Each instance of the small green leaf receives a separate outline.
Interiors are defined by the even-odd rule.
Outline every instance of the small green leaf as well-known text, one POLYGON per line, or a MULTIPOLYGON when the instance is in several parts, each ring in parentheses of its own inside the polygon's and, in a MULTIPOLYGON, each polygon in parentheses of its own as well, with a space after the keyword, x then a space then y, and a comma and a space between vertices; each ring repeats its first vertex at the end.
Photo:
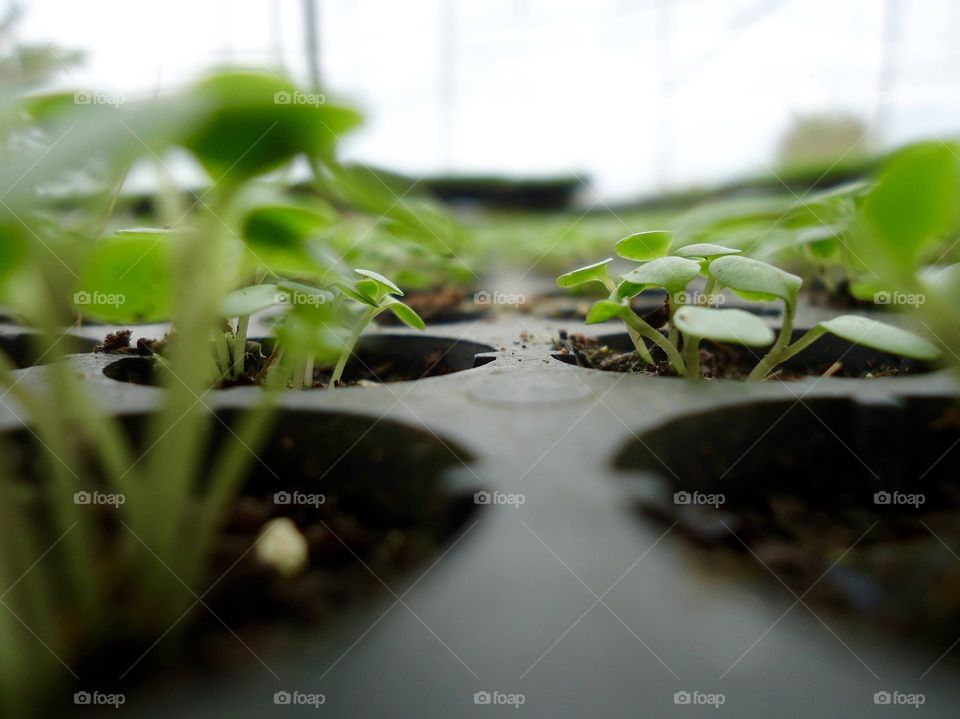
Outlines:
POLYGON ((309 270, 325 272, 330 263, 322 261, 321 256, 309 242, 310 238, 333 223, 337 217, 332 209, 318 204, 316 209, 289 205, 270 205, 258 207, 247 213, 241 222, 241 236, 253 256, 255 262, 275 272, 287 272, 303 274, 309 270))
POLYGON ((312 199, 309 206, 282 204, 265 205, 254 208, 248 214, 246 220, 247 224, 254 225, 252 234, 263 241, 277 241, 276 235, 279 234, 302 240, 319 230, 331 226, 338 218, 337 211, 324 201, 312 199))
POLYGON ((692 258, 712 259, 723 256, 732 255, 739 255, 742 251, 739 249, 734 249, 711 243, 694 243, 675 250, 674 254, 679 257, 692 258))
POLYGON ((592 306, 586 318, 586 324, 593 324, 605 322, 616 317, 620 317, 622 312, 627 308, 618 302, 610 300, 600 300, 592 306))
POLYGON ((863 317, 852 315, 844 315, 818 324, 826 330, 852 343, 889 353, 920 360, 929 361, 937 359, 941 353, 938 347, 929 341, 903 329, 863 317))
POLYGON ((793 302, 802 283, 801 278, 766 263, 753 259, 740 256, 725 256, 712 261, 709 265, 709 274, 717 280, 721 286, 729 288, 744 299, 759 301, 773 301, 780 298, 789 304, 793 302))
POLYGON ((669 256, 652 260, 641 265, 624 276, 624 280, 631 283, 664 288, 670 293, 683 291, 689 282, 700 274, 701 268, 699 263, 693 260, 679 257, 669 256))
POLYGON ((351 110, 328 103, 322 95, 301 92, 297 87, 271 73, 230 71, 214 75, 204 80, 194 89, 192 100, 206 110, 205 116, 194 123, 181 142, 193 152, 215 181, 239 182, 281 166, 297 155, 331 156, 338 136, 359 124, 360 116, 351 110))
POLYGON ((749 312, 737 309, 717 309, 694 306, 683 306, 676 311, 673 318, 674 324, 683 335, 700 339, 707 339, 719 342, 727 342, 750 346, 764 346, 772 344, 774 340, 774 332, 763 320, 749 312))
MULTIPOLYGON (((890 291, 887 285, 875 277, 871 276, 864 276, 850 283, 849 288, 850 293, 856 300, 875 302, 881 293, 890 291)), ((882 301, 877 304, 883 304, 882 301)))
MULTIPOLYGON (((362 269, 356 269, 355 272, 368 280, 373 281, 378 289, 379 293, 386 294, 393 294, 401 296, 404 294, 400 288, 390 280, 384 276, 373 271, 362 269)), ((362 279, 358 284, 364 283, 365 288, 368 284, 362 279)))
POLYGON ((813 258, 823 260, 828 259, 837 254, 840 248, 840 244, 839 239, 825 239, 816 241, 812 241, 806 244, 806 249, 813 258))
MULTIPOLYGON (((375 307, 379 304, 368 295, 343 283, 336 283, 334 286, 345 296, 357 302, 375 307)), ((365 281, 368 282, 368 289, 375 291, 376 285, 373 281, 365 281)))
POLYGON ((169 319, 172 299, 173 231, 154 229, 140 229, 124 231, 99 241, 87 256, 74 292, 74 304, 78 312, 85 316, 108 322, 154 322, 169 319))
POLYGON ((225 317, 246 317, 264 309, 283 303, 283 294, 276 284, 260 284, 247 287, 228 293, 222 302, 222 312, 225 317))
POLYGON ((614 260, 612 258, 608 258, 599 262, 585 266, 562 275, 557 278, 556 282, 559 287, 568 288, 576 286, 592 281, 604 282, 609 277, 607 269, 607 265, 614 260))
POLYGON ((634 297, 642 292, 647 287, 644 285, 630 282, 623 280, 617 285, 616 294, 616 299, 621 300, 634 297))
POLYGON ((388 295, 384 300, 381 306, 388 309, 400 320, 409 327, 420 330, 424 330, 426 325, 421 317, 411 308, 407 305, 393 297, 388 295))
POLYGON ((648 231, 634 234, 619 240, 615 246, 615 250, 618 255, 626 259, 638 261, 647 261, 667 255, 674 233, 667 231, 648 231))

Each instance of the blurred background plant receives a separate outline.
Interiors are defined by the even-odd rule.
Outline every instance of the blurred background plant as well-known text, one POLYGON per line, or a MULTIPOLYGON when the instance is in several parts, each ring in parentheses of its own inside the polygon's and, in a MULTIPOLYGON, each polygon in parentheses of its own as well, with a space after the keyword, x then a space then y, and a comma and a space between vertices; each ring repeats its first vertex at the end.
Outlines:
POLYGON ((822 167, 835 163, 851 163, 862 160, 870 154, 870 128, 866 122, 854 115, 844 113, 796 114, 778 142, 777 158, 779 167, 786 171, 811 165, 822 167))
MULTIPOLYGON (((269 429, 274 391, 289 378, 268 384, 259 410, 226 420, 212 411, 203 398, 243 357, 243 348, 219 365, 216 352, 231 291, 265 279, 292 278, 308 283, 294 288, 321 298, 348 274, 335 249, 365 230, 382 243, 397 241, 401 252, 431 257, 461 240, 459 228, 445 213, 425 203, 415 208, 361 173, 337 164, 336 139, 359 122, 359 114, 332 101, 312 106, 277 100, 304 92, 282 77, 267 72, 220 72, 175 95, 131 102, 90 91, 29 96, 6 108, 17 121, 5 135, 0 205, 0 301, 33 336, 45 381, 24 381, 13 356, 0 355, 1 402, 8 418, 24 421, 30 434, 6 437, 0 489, 0 582, 5 610, 0 615, 0 705, 12 715, 24 715, 58 696, 49 687, 69 682, 74 663, 117 647, 123 656, 144 648, 175 623, 203 592, 210 553, 224 510, 269 429), (78 316, 112 323, 169 322, 173 328, 162 348, 164 400, 154 416, 109 419, 88 386, 62 358, 72 350, 68 329, 78 316), (136 218, 153 226, 120 230, 129 210, 114 213, 121 187, 135 162, 152 162, 162 189, 136 218), (184 194, 168 176, 164 157, 186 150, 206 169, 211 183, 201 194, 184 194), (319 176, 313 193, 293 199, 288 188, 267 177, 300 157, 309 157, 319 176), (78 492, 120 497, 110 517, 76 497, 78 492), (230 435, 211 455, 214 429, 230 435)), ((277 331, 295 380, 307 357, 334 360, 356 315, 333 301, 291 306, 277 331)), ((388 265, 391 253, 375 248, 349 256, 388 265)), ((413 324, 416 320, 389 296, 382 305, 413 324)), ((227 331, 241 348, 245 345, 240 320, 227 331)), ((368 289, 362 276, 353 287, 363 298, 368 289)))

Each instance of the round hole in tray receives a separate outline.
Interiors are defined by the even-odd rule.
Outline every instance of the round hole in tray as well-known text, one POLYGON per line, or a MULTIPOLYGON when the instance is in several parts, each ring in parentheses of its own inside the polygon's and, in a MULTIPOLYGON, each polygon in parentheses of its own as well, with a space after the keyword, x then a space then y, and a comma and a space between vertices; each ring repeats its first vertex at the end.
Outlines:
POLYGON ((771 582, 774 589, 782 588, 767 567, 798 595, 811 590, 806 602, 870 623, 937 640, 960 633, 960 563, 944 545, 960 548, 960 404, 956 398, 916 397, 897 402, 864 403, 846 396, 731 405, 674 419, 630 441, 617 453, 615 467, 659 476, 657 482, 636 479, 630 484, 642 513, 662 523, 678 523, 674 531, 699 548, 696 557, 721 574, 771 582))
MULTIPOLYGON (((191 625, 189 637, 169 660, 176 672, 185 667, 248 670, 250 658, 234 637, 238 634, 259 655, 308 627, 325 627, 335 611, 390 598, 380 579, 400 594, 418 572, 412 571, 433 559, 461 532, 474 509, 473 488, 464 486, 461 469, 473 457, 454 440, 389 418, 346 413, 285 410, 279 412, 262 447, 254 447, 238 497, 228 504, 224 525, 217 535, 212 565, 195 588, 209 609, 180 617, 197 597, 173 580, 167 588, 170 618, 152 616, 158 607, 131 606, 121 586, 106 595, 106 616, 139 616, 144 636, 119 636, 115 645, 93 648, 76 666, 86 685, 110 686, 179 617, 191 625), (285 578, 257 561, 254 543, 266 522, 280 518, 291 519, 309 546, 309 566, 295 577, 285 578)), ((23 503, 18 511, 31 518, 44 547, 53 545, 60 533, 38 488, 53 486, 40 446, 28 430, 5 432, 0 440, 8 462, 10 498, 23 503)), ((148 541, 150 536, 130 516, 132 486, 120 508, 92 501, 79 508, 106 559, 117 541, 132 539, 118 521, 123 520, 148 541)), ((216 453, 240 431, 242 416, 233 410, 210 416, 198 484, 210 476, 216 453)), ((133 440, 138 469, 146 469, 154 455, 170 451, 165 445, 155 446, 146 431, 153 417, 137 414, 120 418, 123 430, 133 440)), ((83 472, 71 492, 112 492, 91 462, 91 471, 83 472)), ((164 673, 163 653, 153 653, 136 675, 151 683, 152 672, 164 673)), ((171 571, 180 573, 182 557, 162 556, 171 571)), ((59 548, 45 559, 50 562, 66 561, 59 548)), ((21 599, 15 591, 6 599, 14 605, 21 599)), ((196 532, 199 528, 193 525, 183 531, 196 532)))
MULTIPOLYGON (((839 369, 831 373, 832 377, 845 378, 886 377, 903 377, 930 372, 932 368, 929 364, 850 343, 838 337, 828 334, 780 366, 780 372, 770 379, 797 379, 808 376, 821 376, 839 362, 839 369)), ((591 368, 615 372, 630 372, 650 376, 657 376, 645 371, 634 354, 634 349, 628 334, 623 332, 597 336, 597 347, 607 347, 610 351, 595 360, 591 368)), ((723 345, 717 357, 725 368, 734 368, 734 377, 720 377, 724 379, 743 379, 765 354, 768 348, 751 348, 734 345, 723 345)), ((559 350, 552 354, 552 358, 568 364, 579 364, 576 356, 569 351, 559 350)), ((701 359, 705 374, 713 367, 711 356, 702 352, 701 359)), ((655 360, 665 360, 663 353, 655 347, 652 352, 655 360)), ((705 340, 700 346, 712 353, 716 346, 705 340)), ((804 334, 806 330, 795 330, 792 336, 793 342, 804 334)))
MULTIPOLYGON (((376 382, 405 381, 454 373, 481 366, 494 360, 494 347, 469 340, 408 334, 370 334, 361 338, 356 354, 348 362, 343 376, 346 383, 362 380, 376 382)), ((103 370, 106 376, 117 381, 154 386, 157 380, 154 362, 150 357, 125 357, 107 365, 103 370)), ((263 339, 264 353, 269 350, 271 339, 263 339)))

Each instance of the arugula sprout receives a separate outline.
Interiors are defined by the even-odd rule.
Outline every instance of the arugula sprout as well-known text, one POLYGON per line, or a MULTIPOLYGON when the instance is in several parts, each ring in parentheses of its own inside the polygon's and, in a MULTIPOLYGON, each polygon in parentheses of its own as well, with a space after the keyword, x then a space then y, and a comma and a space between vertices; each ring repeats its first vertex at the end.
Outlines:
POLYGON ((272 307, 289 306, 288 313, 278 326, 276 345, 266 363, 268 367, 279 366, 281 358, 287 353, 289 384, 296 389, 313 386, 317 358, 336 360, 328 386, 332 390, 341 379, 348 360, 353 353, 363 331, 378 314, 388 310, 411 328, 425 330, 425 323, 414 310, 395 297, 403 294, 402 290, 386 277, 370 270, 359 269, 354 271, 361 277, 352 284, 339 282, 326 289, 282 279, 276 282, 249 286, 230 293, 224 301, 223 315, 236 319, 236 324, 231 324, 232 340, 224 333, 216 333, 215 344, 217 363, 223 377, 237 379, 243 375, 246 349, 246 333, 250 315, 272 307), (358 305, 357 310, 350 312, 343 306, 343 300, 358 305), (344 339, 344 330, 349 325, 349 335, 344 339))
POLYGON ((387 278, 371 270, 358 269, 354 271, 362 277, 352 285, 338 283, 337 287, 344 297, 360 305, 360 313, 335 365, 328 387, 333 390, 341 378, 347 362, 352 354, 363 331, 375 317, 386 310, 390 310, 397 318, 410 327, 422 331, 425 327, 425 323, 414 310, 396 298, 397 295, 403 296, 403 291, 387 278))
POLYGON ((764 262, 740 255, 739 250, 711 243, 689 244, 670 252, 671 234, 663 231, 632 234, 616 243, 616 253, 627 259, 639 260, 640 264, 616 281, 609 274, 610 258, 566 273, 557 278, 558 286, 568 288, 590 282, 601 282, 610 296, 595 303, 585 319, 590 324, 618 318, 624 322, 639 355, 650 364, 653 358, 644 340, 648 340, 662 351, 678 376, 701 378, 699 347, 701 340, 770 348, 749 373, 748 380, 763 380, 783 362, 803 350, 825 334, 832 333, 852 343, 920 360, 931 361, 939 356, 940 350, 929 341, 905 330, 862 317, 842 316, 820 324, 791 344, 801 278, 764 262), (705 278, 705 303, 719 289, 728 289, 749 301, 781 301, 784 306, 782 325, 776 336, 763 320, 745 310, 727 309, 688 303, 686 288, 697 277, 705 278), (628 304, 634 296, 648 288, 662 288, 667 292, 669 305, 666 336, 635 313, 628 304))

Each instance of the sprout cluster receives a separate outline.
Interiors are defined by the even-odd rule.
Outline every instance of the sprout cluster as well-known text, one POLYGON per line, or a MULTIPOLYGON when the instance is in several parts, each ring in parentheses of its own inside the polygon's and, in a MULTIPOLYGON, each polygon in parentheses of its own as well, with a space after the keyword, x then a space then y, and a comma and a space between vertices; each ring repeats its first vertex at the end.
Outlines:
POLYGON ((616 281, 607 270, 612 258, 566 273, 557 279, 558 286, 567 288, 590 282, 602 283, 610 295, 594 304, 586 319, 591 324, 618 318, 624 322, 638 354, 650 364, 654 361, 646 341, 660 349, 679 376, 701 378, 699 347, 702 340, 768 349, 749 373, 749 380, 764 380, 781 364, 829 332, 855 344, 921 360, 935 360, 941 351, 929 341, 897 327, 860 316, 845 315, 821 323, 791 343, 801 278, 764 262, 743 256, 739 250, 705 242, 672 249, 672 234, 664 230, 636 233, 618 241, 614 249, 619 256, 640 263, 616 281), (784 307, 782 324, 777 335, 762 319, 746 310, 711 307, 711 298, 726 288, 749 301, 782 302, 784 307), (629 301, 646 289, 662 288, 667 292, 669 309, 665 334, 632 311, 629 301), (704 292, 689 303, 688 285, 699 276, 705 279, 704 292))

